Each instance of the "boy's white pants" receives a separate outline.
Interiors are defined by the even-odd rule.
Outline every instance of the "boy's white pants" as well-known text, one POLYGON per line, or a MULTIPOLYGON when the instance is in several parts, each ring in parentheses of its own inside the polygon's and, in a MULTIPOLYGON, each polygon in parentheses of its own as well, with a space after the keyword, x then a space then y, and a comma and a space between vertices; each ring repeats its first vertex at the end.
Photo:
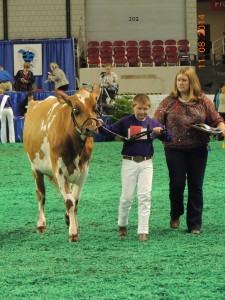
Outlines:
POLYGON ((6 122, 8 119, 9 137, 9 142, 11 143, 15 143, 15 139, 14 122, 13 112, 12 108, 6 108, 2 110, 1 125, 1 142, 3 143, 7 143, 7 137, 6 126, 6 122))
POLYGON ((131 160, 122 159, 122 164, 121 172, 122 182, 122 189, 119 206, 118 213, 118 225, 121 227, 127 226, 129 214, 134 197, 135 190, 137 186, 138 208, 138 234, 144 233, 147 234, 149 233, 149 222, 151 203, 152 177, 153 179, 153 164, 152 159, 137 163, 131 160))

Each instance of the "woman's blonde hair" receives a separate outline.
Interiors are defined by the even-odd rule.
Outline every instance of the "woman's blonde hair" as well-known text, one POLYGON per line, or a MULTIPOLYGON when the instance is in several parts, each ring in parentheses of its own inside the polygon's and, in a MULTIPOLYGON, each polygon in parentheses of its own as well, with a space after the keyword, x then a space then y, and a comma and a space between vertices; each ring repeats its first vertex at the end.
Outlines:
POLYGON ((176 75, 174 84, 174 88, 170 95, 175 98, 176 98, 180 97, 180 93, 177 87, 177 79, 178 75, 182 74, 188 77, 189 83, 189 96, 190 100, 194 101, 200 99, 201 97, 201 86, 197 75, 195 71, 192 67, 190 67, 186 66, 188 67, 183 67, 176 75))
POLYGON ((0 88, 0 94, 3 94, 4 93, 3 89, 0 88))
POLYGON ((24 62, 23 66, 25 69, 29 69, 30 67, 30 63, 28 62, 24 62))
POLYGON ((51 62, 50 65, 51 68, 56 69, 54 68, 59 68, 58 64, 55 62, 51 62))

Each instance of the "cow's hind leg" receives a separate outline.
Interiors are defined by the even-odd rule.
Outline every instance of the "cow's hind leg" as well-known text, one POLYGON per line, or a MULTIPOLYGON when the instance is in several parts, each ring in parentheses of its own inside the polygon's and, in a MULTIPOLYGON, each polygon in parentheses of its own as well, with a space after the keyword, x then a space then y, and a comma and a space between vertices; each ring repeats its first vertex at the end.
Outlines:
POLYGON ((37 228, 37 232, 40 233, 44 233, 46 230, 46 221, 44 212, 45 198, 45 190, 44 179, 44 175, 38 171, 37 170, 33 171, 33 172, 36 184, 36 191, 38 202, 39 211, 38 214, 37 228))

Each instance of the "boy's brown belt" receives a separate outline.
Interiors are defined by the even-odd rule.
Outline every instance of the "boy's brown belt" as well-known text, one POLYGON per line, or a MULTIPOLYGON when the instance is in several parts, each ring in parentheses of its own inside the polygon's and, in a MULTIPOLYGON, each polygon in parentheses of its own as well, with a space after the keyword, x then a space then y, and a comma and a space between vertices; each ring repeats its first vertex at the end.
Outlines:
POLYGON ((142 156, 131 156, 123 155, 123 159, 132 160, 138 163, 146 160, 149 160, 153 157, 149 156, 144 157, 142 156))

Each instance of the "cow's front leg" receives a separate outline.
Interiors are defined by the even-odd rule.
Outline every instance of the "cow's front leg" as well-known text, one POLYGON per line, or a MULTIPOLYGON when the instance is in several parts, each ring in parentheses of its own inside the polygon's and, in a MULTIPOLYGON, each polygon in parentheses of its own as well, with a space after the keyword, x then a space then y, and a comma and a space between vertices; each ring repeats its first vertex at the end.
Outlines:
POLYGON ((39 211, 38 216, 37 227, 37 232, 40 233, 44 233, 46 230, 46 221, 44 212, 45 198, 45 190, 44 179, 44 175, 38 171, 37 170, 33 170, 33 174, 35 179, 36 185, 36 191, 38 202, 39 211))
POLYGON ((78 230, 77 222, 75 221, 75 217, 76 203, 74 198, 71 192, 71 184, 66 181, 64 175, 59 172, 56 176, 60 192, 61 192, 66 208, 66 222, 68 223, 69 227, 69 241, 71 242, 75 242, 79 241, 79 237, 78 230))
POLYGON ((65 200, 66 210, 66 215, 68 216, 69 220, 69 241, 72 242, 78 242, 79 240, 78 225, 76 220, 77 206, 77 202, 79 201, 75 201, 72 197, 71 199, 72 195, 70 195, 71 197, 66 198, 68 199, 63 199, 65 200))

